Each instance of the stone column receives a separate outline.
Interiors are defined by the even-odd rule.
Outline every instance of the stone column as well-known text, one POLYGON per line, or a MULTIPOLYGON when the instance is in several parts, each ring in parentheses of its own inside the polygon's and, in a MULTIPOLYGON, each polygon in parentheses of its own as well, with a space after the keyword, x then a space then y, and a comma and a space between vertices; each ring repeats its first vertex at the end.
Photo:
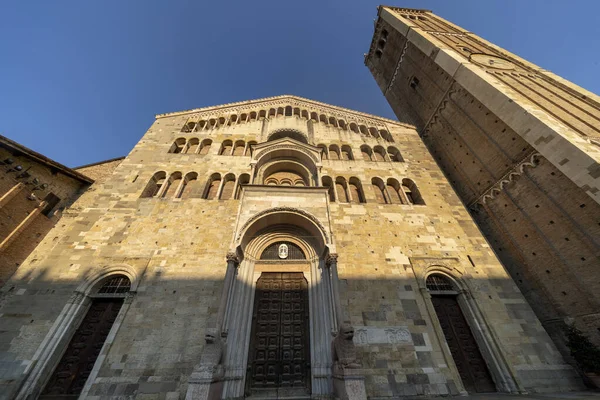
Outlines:
POLYGON ((339 284, 339 280, 337 268, 337 263, 338 255, 335 253, 333 253, 328 255, 326 263, 330 271, 333 297, 334 308, 336 316, 337 326, 339 327, 345 320, 345 316, 342 311, 339 284))
POLYGON ((224 280, 223 289, 218 310, 216 326, 220 333, 222 332, 224 327, 223 325, 226 308, 230 294, 237 268, 239 264, 239 260, 237 256, 234 252, 230 252, 226 254, 227 263, 227 267, 225 276, 224 280))

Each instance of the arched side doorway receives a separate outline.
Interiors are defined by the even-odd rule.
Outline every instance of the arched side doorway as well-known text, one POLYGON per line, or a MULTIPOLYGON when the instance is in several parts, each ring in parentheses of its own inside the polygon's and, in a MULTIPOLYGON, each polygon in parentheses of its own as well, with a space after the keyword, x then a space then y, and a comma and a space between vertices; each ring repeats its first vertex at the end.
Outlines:
POLYGON ((458 290, 448 278, 440 274, 432 274, 426 278, 426 287, 431 296, 431 300, 447 343, 463 384, 467 392, 485 393, 496 392, 496 387, 477 343, 458 302, 458 290))
POLYGON ((332 387, 331 374, 331 331, 337 328, 334 296, 330 272, 325 259, 329 252, 328 242, 325 232, 309 218, 299 213, 275 211, 255 220, 246 227, 242 227, 236 244, 239 266, 226 301, 227 306, 224 314, 223 329, 227 334, 227 343, 224 361, 226 371, 223 398, 240 398, 246 396, 269 398, 316 396, 330 396, 332 387))

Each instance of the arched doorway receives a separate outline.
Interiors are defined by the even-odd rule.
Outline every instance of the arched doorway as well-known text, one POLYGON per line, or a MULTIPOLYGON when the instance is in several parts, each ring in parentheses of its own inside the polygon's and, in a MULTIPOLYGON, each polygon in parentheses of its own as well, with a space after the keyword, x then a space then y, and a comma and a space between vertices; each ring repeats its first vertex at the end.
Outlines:
POLYGON ((496 392, 496 386, 493 380, 473 334, 461 309, 458 299, 458 292, 452 281, 442 274, 433 274, 426 277, 426 287, 428 291, 445 338, 465 389, 469 392, 483 393, 488 392, 496 392))
POLYGON ((224 317, 223 329, 227 332, 227 344, 225 358, 225 369, 226 373, 223 398, 251 397, 266 398, 325 396, 331 395, 331 333, 337 326, 330 269, 325 260, 329 251, 328 236, 316 218, 300 210, 280 208, 261 212, 243 225, 237 236, 236 254, 239 259, 238 271, 232 285, 224 317))

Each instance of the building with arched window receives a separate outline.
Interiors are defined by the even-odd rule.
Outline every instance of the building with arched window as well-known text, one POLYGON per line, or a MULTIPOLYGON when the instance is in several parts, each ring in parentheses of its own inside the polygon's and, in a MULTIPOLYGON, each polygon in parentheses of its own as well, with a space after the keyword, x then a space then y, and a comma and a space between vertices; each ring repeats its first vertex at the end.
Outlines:
POLYGON ((344 398, 344 387, 355 387, 364 396, 380 399, 431 394, 454 395, 483 391, 516 393, 577 388, 577 374, 564 362, 525 299, 491 249, 412 125, 293 96, 281 96, 159 115, 135 147, 100 185, 92 186, 42 241, 4 287, 0 312, 3 370, 0 392, 12 399, 101 398, 271 399, 284 398, 344 398))

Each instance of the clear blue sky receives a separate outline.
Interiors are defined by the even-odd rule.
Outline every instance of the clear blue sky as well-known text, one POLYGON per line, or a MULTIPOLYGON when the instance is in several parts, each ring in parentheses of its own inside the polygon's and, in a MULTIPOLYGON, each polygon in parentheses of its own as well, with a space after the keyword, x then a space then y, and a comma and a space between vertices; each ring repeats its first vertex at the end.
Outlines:
MULTIPOLYGON (((378 1, 360 0, 311 0, 297 1, 275 0, 239 1, 206 0, 186 1, 167 0, 45 1, 4 1, 0 8, 0 133, 71 167, 127 154, 151 124, 156 114, 282 94, 293 94, 370 113, 393 118, 393 114, 364 64, 362 56, 369 48, 378 1)), ((600 0, 404 0, 390 5, 429 9, 503 47, 596 93, 600 93, 600 0)))

